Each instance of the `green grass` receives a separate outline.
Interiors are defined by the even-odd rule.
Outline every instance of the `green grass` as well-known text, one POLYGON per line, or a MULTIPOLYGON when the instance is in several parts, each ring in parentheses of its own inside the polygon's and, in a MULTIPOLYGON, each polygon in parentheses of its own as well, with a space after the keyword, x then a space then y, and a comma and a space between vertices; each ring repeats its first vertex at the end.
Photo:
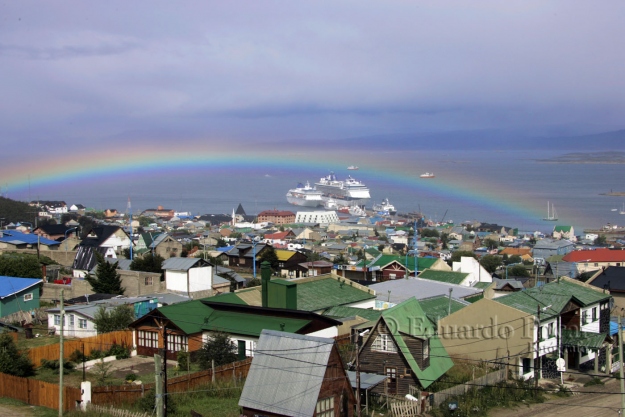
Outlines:
POLYGON ((58 410, 54 410, 49 408, 37 406, 33 406, 29 405, 17 400, 9 398, 0 397, 0 405, 5 405, 17 408, 22 413, 26 415, 31 415, 34 417, 58 417, 58 410))

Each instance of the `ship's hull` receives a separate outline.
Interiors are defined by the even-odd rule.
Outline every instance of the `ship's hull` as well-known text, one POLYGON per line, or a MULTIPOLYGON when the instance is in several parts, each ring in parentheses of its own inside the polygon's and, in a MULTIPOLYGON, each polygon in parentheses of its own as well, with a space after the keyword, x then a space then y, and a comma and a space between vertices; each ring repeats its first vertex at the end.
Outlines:
POLYGON ((305 197, 293 195, 289 193, 286 197, 288 202, 293 205, 304 207, 318 207, 323 205, 324 201, 321 197, 317 198, 317 196, 311 197, 305 197))

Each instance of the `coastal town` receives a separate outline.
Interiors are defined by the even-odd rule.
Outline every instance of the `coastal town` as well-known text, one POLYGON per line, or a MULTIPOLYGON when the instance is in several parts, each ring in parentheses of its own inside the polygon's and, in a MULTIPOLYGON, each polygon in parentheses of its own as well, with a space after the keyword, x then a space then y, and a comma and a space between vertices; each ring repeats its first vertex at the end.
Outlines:
MULTIPOLYGON (((295 211, 268 209, 249 215, 240 204, 229 214, 192 215, 159 206, 136 214, 110 209, 101 212, 61 201, 34 201, 21 205, 37 215, 34 222, 20 221, 28 213, 0 212, 0 272, 3 327, 21 342, 33 366, 32 380, 49 361, 62 357, 84 367, 93 350, 104 351, 120 348, 125 354, 113 362, 126 379, 95 382, 105 359, 91 360, 81 379, 51 408, 126 407, 149 394, 168 398, 168 392, 186 392, 216 383, 215 377, 239 383, 229 415, 308 416, 370 415, 373 411, 392 416, 476 414, 501 404, 491 404, 477 392, 499 388, 520 401, 541 402, 552 396, 583 395, 584 385, 610 383, 621 370, 620 314, 625 305, 625 264, 624 235, 617 226, 578 235, 572 226, 553 222, 551 233, 521 233, 514 226, 480 222, 434 222, 419 213, 399 213, 395 210, 333 210, 295 211), (72 349, 45 355, 27 342, 43 340, 56 344, 77 341, 88 351, 78 358, 72 349), (24 264, 34 262, 34 274, 11 273, 14 259, 24 264), (203 359, 210 345, 221 340, 226 348, 207 362, 203 359), (163 362, 163 377, 154 379, 155 356, 163 362), (125 322, 113 319, 123 311, 128 312, 125 322), (188 377, 178 375, 184 365, 188 377)), ((167 414, 167 401, 157 403, 156 410, 167 414)), ((208 410, 193 410, 200 415, 214 415, 208 410)), ((42 405, 33 396, 28 404, 42 405)))

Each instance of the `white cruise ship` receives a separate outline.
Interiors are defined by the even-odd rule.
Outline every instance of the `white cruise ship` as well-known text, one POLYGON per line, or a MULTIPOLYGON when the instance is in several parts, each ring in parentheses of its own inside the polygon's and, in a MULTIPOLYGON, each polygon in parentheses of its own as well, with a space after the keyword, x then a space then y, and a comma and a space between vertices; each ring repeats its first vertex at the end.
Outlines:
POLYGON ((313 187, 310 186, 308 181, 305 186, 301 183, 298 183, 297 187, 288 191, 286 195, 288 203, 298 206, 309 207, 316 207, 324 205, 324 200, 322 196, 322 192, 317 190, 313 187))
POLYGON ((315 183, 315 187, 318 191, 323 193, 323 196, 326 200, 330 198, 335 200, 340 204, 344 204, 349 206, 358 205, 365 205, 371 198, 369 190, 363 183, 349 176, 343 181, 337 180, 335 175, 332 171, 328 176, 320 178, 319 182, 315 183))

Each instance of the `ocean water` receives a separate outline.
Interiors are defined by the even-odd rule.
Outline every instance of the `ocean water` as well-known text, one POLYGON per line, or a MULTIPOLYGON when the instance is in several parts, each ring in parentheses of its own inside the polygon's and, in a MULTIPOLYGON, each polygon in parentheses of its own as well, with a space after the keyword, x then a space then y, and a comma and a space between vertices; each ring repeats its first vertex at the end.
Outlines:
MULTIPOLYGON (((435 220, 453 220, 457 223, 468 220, 495 223, 529 232, 536 231, 550 232, 555 225, 572 225, 578 235, 586 228, 598 228, 608 224, 625 224, 625 215, 618 214, 625 206, 625 198, 602 195, 611 191, 625 191, 625 164, 579 164, 545 163, 536 160, 553 158, 567 152, 546 153, 534 151, 408 151, 372 152, 357 150, 333 159, 346 161, 331 167, 340 179, 350 175, 364 182, 370 189, 372 199, 369 206, 386 198, 402 213, 418 211, 435 220), (545 222, 548 201, 554 205, 559 221, 545 222), (431 171, 437 176, 433 179, 420 179, 419 174, 431 171), (359 165, 358 171, 347 171, 349 165, 359 165)), ((314 182, 329 173, 323 151, 289 156, 290 164, 259 165, 233 165, 227 169, 166 170, 124 177, 94 179, 88 186, 69 182, 48 186, 44 189, 21 190, 10 197, 22 200, 52 199, 81 204, 98 209, 114 208, 124 212, 130 196, 133 213, 137 214, 146 209, 161 206, 179 211, 189 211, 196 215, 210 213, 231 213, 240 203, 249 215, 268 209, 302 210, 287 203, 284 195, 300 181, 314 182), (293 158, 302 158, 301 166, 293 162, 293 158)))

